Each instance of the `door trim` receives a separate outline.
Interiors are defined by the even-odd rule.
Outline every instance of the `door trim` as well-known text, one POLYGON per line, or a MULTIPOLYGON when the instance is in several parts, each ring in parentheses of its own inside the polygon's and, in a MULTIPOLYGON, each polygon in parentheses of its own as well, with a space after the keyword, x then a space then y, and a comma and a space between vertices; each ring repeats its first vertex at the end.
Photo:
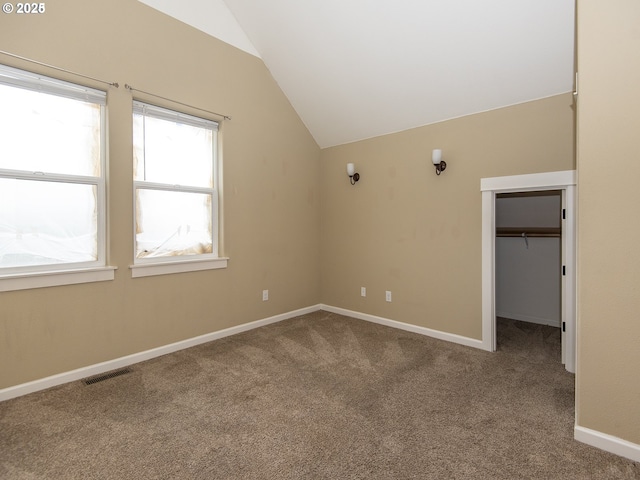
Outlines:
POLYGON ((576 205, 575 199, 576 189, 576 170, 550 172, 534 174, 485 178, 481 179, 482 207, 482 348, 489 351, 496 351, 495 300, 495 198, 498 193, 506 193, 549 190, 564 190, 566 217, 563 225, 562 244, 566 274, 563 279, 562 321, 565 322, 566 348, 564 357, 565 368, 575 374, 576 316, 576 205))

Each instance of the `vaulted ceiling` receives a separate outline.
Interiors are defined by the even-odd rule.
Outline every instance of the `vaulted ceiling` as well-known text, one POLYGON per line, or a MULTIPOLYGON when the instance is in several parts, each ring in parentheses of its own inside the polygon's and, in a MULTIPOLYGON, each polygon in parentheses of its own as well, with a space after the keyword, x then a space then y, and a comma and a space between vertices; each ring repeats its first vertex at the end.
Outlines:
POLYGON ((140 0, 151 6, 261 58, 319 145, 324 148, 572 91, 574 76, 574 0, 193 0, 140 0))

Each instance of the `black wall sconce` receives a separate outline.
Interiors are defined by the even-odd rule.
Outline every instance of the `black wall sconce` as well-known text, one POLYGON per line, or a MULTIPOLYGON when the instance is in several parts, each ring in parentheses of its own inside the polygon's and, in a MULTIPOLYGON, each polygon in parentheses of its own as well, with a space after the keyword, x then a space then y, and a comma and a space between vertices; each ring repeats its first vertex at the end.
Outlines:
POLYGON ((439 175, 445 170, 447 165, 445 164, 447 163, 442 160, 442 150, 440 149, 434 149, 432 152, 432 161, 436 169, 436 174, 439 175))
POLYGON ((355 186, 355 183, 359 181, 360 175, 356 172, 355 171, 355 167, 353 163, 348 163, 347 166, 347 172, 350 179, 350 183, 355 186))

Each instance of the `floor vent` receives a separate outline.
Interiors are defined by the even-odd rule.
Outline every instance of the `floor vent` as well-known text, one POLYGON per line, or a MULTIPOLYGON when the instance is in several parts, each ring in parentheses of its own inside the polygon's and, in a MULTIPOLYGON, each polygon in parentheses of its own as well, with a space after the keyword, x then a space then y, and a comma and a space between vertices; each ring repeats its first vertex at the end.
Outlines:
POLYGON ((131 369, 127 368, 120 369, 110 372, 82 380, 85 385, 91 385, 95 383, 101 382, 105 380, 127 374, 131 372, 131 369))

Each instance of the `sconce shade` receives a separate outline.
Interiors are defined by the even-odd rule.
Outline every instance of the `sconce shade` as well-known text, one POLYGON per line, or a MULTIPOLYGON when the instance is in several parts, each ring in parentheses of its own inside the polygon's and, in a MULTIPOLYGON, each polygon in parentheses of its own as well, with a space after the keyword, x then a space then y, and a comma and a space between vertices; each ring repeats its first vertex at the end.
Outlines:
POLYGON ((442 160, 442 150, 440 149, 434 149, 432 152, 432 161, 434 165, 436 170, 436 174, 440 176, 441 172, 445 170, 447 165, 445 161, 442 160))
POLYGON ((347 172, 350 177, 352 177, 353 176, 355 172, 355 168, 354 163, 348 163, 347 166, 347 172))
POLYGON ((354 163, 348 163, 347 166, 347 171, 350 181, 351 185, 355 185, 355 183, 359 181, 360 176, 356 171, 355 173, 355 168, 354 163))
POLYGON ((432 152, 432 161, 434 165, 437 165, 441 163, 442 159, 442 150, 440 149, 434 149, 432 152))

